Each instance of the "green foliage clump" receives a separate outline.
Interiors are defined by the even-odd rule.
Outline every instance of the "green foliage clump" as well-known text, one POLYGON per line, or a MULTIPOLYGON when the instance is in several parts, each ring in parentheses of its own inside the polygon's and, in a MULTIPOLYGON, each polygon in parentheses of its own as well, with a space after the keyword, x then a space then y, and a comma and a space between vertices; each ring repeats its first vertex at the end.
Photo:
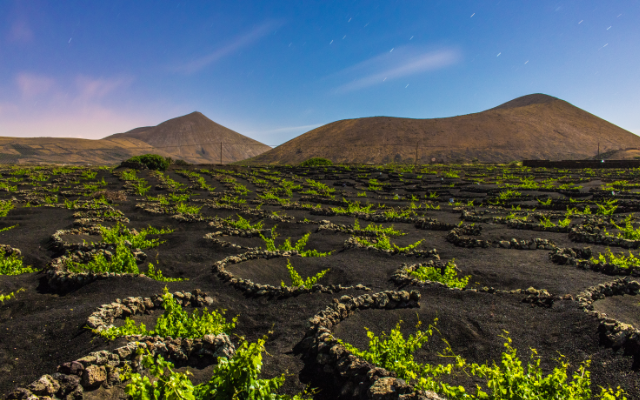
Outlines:
POLYGON ((158 229, 150 226, 139 231, 131 230, 123 224, 118 222, 111 228, 100 226, 102 238, 105 243, 116 244, 122 244, 126 241, 130 242, 132 248, 136 248, 143 249, 156 247, 162 243, 157 239, 152 239, 148 240, 147 237, 150 234, 166 234, 174 232, 169 228, 158 229))
POLYGON ((376 239, 372 240, 371 242, 364 238, 358 237, 354 237, 356 241, 367 247, 370 246, 380 250, 395 250, 400 253, 408 252, 414 249, 420 245, 424 240, 424 239, 417 242, 409 245, 405 247, 400 247, 397 245, 391 243, 389 237, 383 234, 376 239))
POLYGON ((599 253, 598 258, 592 257, 590 261, 596 264, 611 264, 621 268, 627 269, 631 269, 640 267, 640 258, 634 256, 629 250, 629 256, 627 257, 622 254, 618 255, 613 254, 609 248, 607 248, 605 254, 599 253))
POLYGON ((0 303, 2 303, 7 300, 9 300, 16 297, 14 296, 18 293, 25 291, 25 289, 23 288, 21 288, 16 291, 5 295, 4 294, 0 294, 0 303))
POLYGON ((0 228, 0 232, 4 232, 12 229, 18 226, 19 225, 12 225, 14 226, 3 227, 5 228, 0 228))
POLYGON ((468 276, 460 278, 456 270, 456 266, 453 258, 442 269, 431 266, 420 266, 409 274, 422 281, 434 281, 442 283, 449 287, 464 288, 467 286, 471 276, 468 276))
POLYGON ((247 230, 261 230, 263 226, 262 220, 258 222, 253 225, 247 220, 238 214, 237 213, 238 220, 236 221, 232 220, 231 217, 224 219, 225 223, 232 227, 236 229, 247 230))
POLYGON ((153 264, 149 263, 147 272, 145 275, 157 281, 164 282, 178 282, 188 280, 187 278, 173 278, 165 277, 160 269, 155 267, 153 264))
POLYGON ((171 160, 155 154, 143 154, 145 155, 135 156, 127 160, 127 162, 137 163, 145 165, 148 169, 164 171, 170 164, 171 160))
MULTIPOLYGON (((587 400, 592 398, 589 366, 591 361, 582 362, 570 379, 567 372, 569 365, 561 356, 551 373, 545 376, 540 366, 541 360, 535 349, 531 349, 531 360, 525 368, 518 356, 507 331, 501 337, 507 340, 504 344, 506 350, 502 353, 500 363, 484 364, 469 363, 453 351, 445 339, 446 349, 438 356, 453 359, 453 362, 446 365, 421 363, 415 362, 414 355, 432 337, 437 319, 426 330, 417 332, 405 338, 400 329, 402 321, 387 335, 384 331, 379 337, 365 327, 369 340, 368 349, 363 350, 337 339, 349 352, 375 365, 396 373, 398 377, 412 384, 419 390, 431 390, 453 400, 464 399, 503 400, 587 400), (467 393, 463 386, 455 386, 443 381, 443 377, 453 374, 458 371, 462 371, 480 381, 482 385, 476 383, 476 393, 467 393)), ((598 397, 608 400, 626 399, 624 390, 617 388, 602 388, 598 397)), ((416 328, 420 326, 420 320, 416 328)))
POLYGON ((66 262, 66 266, 69 271, 78 273, 79 272, 89 271, 97 273, 124 273, 139 274, 140 272, 135 257, 130 248, 119 241, 116 246, 115 253, 109 259, 102 253, 97 254, 92 260, 85 264, 76 263, 69 260, 66 262))
POLYGON ((405 233, 394 229, 393 225, 390 227, 384 228, 381 223, 379 226, 372 222, 365 227, 364 228, 360 227, 359 221, 356 218, 353 229, 357 231, 360 230, 364 231, 373 232, 380 234, 391 236, 402 236, 407 234, 405 233))
POLYGON ((131 382, 127 385, 125 392, 134 400, 282 400, 307 400, 306 393, 298 394, 292 396, 277 393, 285 381, 285 374, 269 379, 262 379, 258 378, 262 365, 262 354, 265 350, 265 337, 253 344, 243 340, 232 358, 223 357, 219 358, 210 381, 195 385, 188 379, 189 372, 183 373, 173 371, 174 365, 159 356, 155 359, 150 355, 144 356, 142 360, 143 367, 147 368, 152 376, 157 379, 150 380, 148 376, 143 377, 137 373, 130 375, 131 382))
POLYGON ((307 160, 299 164, 300 167, 307 167, 326 166, 332 166, 333 164, 334 163, 330 160, 325 158, 318 157, 314 157, 307 160))
POLYGON ((198 308, 191 314, 182 309, 182 305, 178 304, 166 287, 164 287, 163 302, 164 313, 157 318, 155 326, 153 330, 147 330, 145 324, 136 325, 132 319, 126 317, 124 326, 118 327, 113 327, 98 332, 94 329, 94 333, 99 334, 109 340, 113 340, 118 337, 133 335, 147 335, 152 336, 156 335, 164 337, 183 338, 199 338, 205 335, 210 334, 216 335, 222 333, 228 333, 235 328, 238 317, 233 318, 230 322, 227 322, 224 315, 225 310, 208 312, 206 307, 201 316, 198 308))
POLYGON ((614 204, 617 203, 617 199, 612 199, 614 200, 607 201, 606 200, 604 204, 597 204, 595 205, 599 208, 598 209, 595 214, 604 215, 613 215, 618 206, 614 204))
POLYGON ((339 215, 343 214, 366 213, 371 213, 372 204, 365 206, 361 205, 359 201, 354 202, 350 202, 345 199, 345 203, 347 204, 347 208, 341 207, 332 207, 331 210, 339 215))
POLYGON ((0 248, 0 275, 5 275, 10 276, 22 274, 27 273, 31 273, 36 271, 30 266, 24 266, 22 258, 15 253, 13 253, 7 256, 4 250, 0 248))
MULTIPOLYGON (((291 264, 287 258, 287 268, 289 272, 292 283, 291 287, 304 287, 310 290, 317 282, 320 279, 330 271, 330 269, 326 269, 318 273, 312 277, 308 277, 305 281, 300 275, 291 264)), ((288 286, 281 280, 281 285, 283 288, 288 286)))
POLYGON ((621 238, 633 240, 640 240, 640 228, 634 228, 631 222, 632 218, 633 220, 635 215, 631 214, 626 217, 624 221, 626 225, 623 227, 619 226, 612 220, 610 221, 613 226, 619 230, 618 237, 621 238))
POLYGON ((12 201, 8 200, 0 200, 0 217, 6 217, 9 211, 13 209, 14 205, 12 201))
POLYGON ((187 203, 180 202, 175 204, 175 211, 180 214, 193 214, 191 215, 199 214, 202 207, 188 205, 187 203))
POLYGON ((261 234, 259 235, 264 241, 268 251, 290 251, 295 250, 303 257, 324 257, 330 255, 332 252, 327 252, 323 253, 316 250, 303 250, 306 246, 310 233, 305 234, 302 238, 297 241, 295 245, 292 245, 289 237, 279 246, 275 246, 275 240, 278 236, 275 230, 277 226, 273 226, 271 230, 270 239, 261 234))
POLYGON ((321 182, 315 181, 311 179, 306 179, 307 184, 312 188, 312 192, 316 192, 314 193, 303 192, 303 193, 314 194, 327 197, 331 196, 331 193, 335 193, 335 189, 330 187, 325 184, 321 182))

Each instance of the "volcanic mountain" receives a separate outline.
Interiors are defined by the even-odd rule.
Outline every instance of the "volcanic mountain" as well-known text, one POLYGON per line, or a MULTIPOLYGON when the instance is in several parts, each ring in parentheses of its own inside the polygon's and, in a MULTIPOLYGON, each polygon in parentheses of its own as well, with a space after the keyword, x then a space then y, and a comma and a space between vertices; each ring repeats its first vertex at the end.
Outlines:
POLYGON ((336 121, 307 132, 261 155, 242 162, 249 164, 296 164, 312 157, 324 157, 338 163, 401 163, 414 162, 417 154, 418 163, 439 162, 459 162, 476 160, 490 162, 506 162, 525 159, 585 159, 597 155, 599 142, 601 152, 630 148, 640 148, 640 137, 564 101, 544 94, 532 94, 515 99, 491 109, 476 113, 446 118, 416 119, 389 117, 370 117, 336 121))
POLYGON ((104 139, 115 139, 130 138, 139 140, 157 149, 169 154, 176 159, 180 159, 192 163, 220 163, 222 154, 222 163, 229 163, 256 156, 272 148, 227 128, 214 122, 198 111, 187 115, 168 120, 156 126, 138 128, 122 133, 114 134, 104 139))

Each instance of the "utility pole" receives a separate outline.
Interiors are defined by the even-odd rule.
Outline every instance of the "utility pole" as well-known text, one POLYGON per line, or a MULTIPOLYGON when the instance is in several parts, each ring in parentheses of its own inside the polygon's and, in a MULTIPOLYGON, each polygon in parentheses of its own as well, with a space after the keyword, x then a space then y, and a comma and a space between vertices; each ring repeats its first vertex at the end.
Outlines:
POLYGON ((418 162, 418 147, 419 143, 417 141, 416 145, 415 156, 415 165, 417 168, 418 162))
POLYGON ((220 163, 222 166, 222 141, 220 144, 220 163))

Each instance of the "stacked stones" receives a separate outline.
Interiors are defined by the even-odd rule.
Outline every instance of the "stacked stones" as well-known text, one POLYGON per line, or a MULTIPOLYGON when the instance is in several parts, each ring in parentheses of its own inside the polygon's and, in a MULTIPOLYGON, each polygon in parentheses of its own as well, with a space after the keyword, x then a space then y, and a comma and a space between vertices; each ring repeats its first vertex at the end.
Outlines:
POLYGON ((228 247, 247 250, 251 250, 255 251, 259 250, 259 247, 255 247, 245 246, 224 241, 220 239, 216 238, 218 232, 213 232, 215 233, 209 233, 204 236, 204 240, 205 239, 212 241, 212 243, 219 245, 222 247, 228 247))
POLYGON ((20 250, 16 248, 12 248, 10 245, 0 244, 0 251, 2 251, 3 252, 5 256, 9 256, 14 255, 18 257, 22 255, 20 250))
POLYGON ((623 348, 629 353, 636 357, 640 356, 640 330, 635 328, 631 325, 622 322, 609 317, 605 314, 594 310, 593 303, 606 297, 620 295, 638 295, 640 291, 640 282, 624 277, 611 282, 606 283, 591 287, 578 295, 576 299, 585 312, 596 317, 600 321, 599 329, 609 343, 614 349, 623 348))
POLYGON ((640 276, 640 268, 635 267, 625 268, 609 263, 596 263, 591 261, 592 253, 590 246, 583 248, 558 248, 549 254, 549 256, 552 262, 562 265, 572 265, 584 269, 591 270, 611 275, 623 275, 640 276))
MULTIPOLYGON (((159 355, 172 360, 185 362, 192 358, 211 357, 214 361, 219 357, 231 358, 235 352, 235 348, 227 334, 212 335, 208 334, 201 338, 191 339, 136 335, 127 337, 131 342, 112 351, 97 351, 77 360, 61 364, 57 367, 58 372, 51 375, 44 375, 26 387, 17 389, 9 395, 7 399, 34 400, 39 398, 49 400, 55 399, 74 400, 82 399, 85 392, 102 387, 108 388, 120 382, 120 374, 123 368, 133 371, 142 371, 141 359, 143 354, 159 355)), ((130 297, 123 300, 117 299, 112 303, 103 305, 88 318, 87 325, 97 331, 108 329, 116 318, 129 316, 151 311, 162 307, 162 294, 149 297, 130 297)), ((197 289, 191 292, 174 292, 174 297, 178 303, 184 306, 192 305, 198 307, 212 304, 214 300, 204 292, 197 289)))
POLYGON ((442 399, 433 392, 419 392, 403 380, 396 378, 395 373, 375 366, 353 355, 333 337, 331 329, 357 311, 367 309, 392 309, 415 308, 420 307, 419 301, 421 297, 419 291, 386 291, 371 295, 367 294, 356 297, 348 296, 343 296, 309 319, 306 324, 307 328, 305 336, 300 345, 304 352, 305 361, 317 370, 332 375, 335 380, 334 384, 339 387, 341 396, 365 399, 394 399, 413 400, 442 399))
POLYGON ((558 247, 551 241, 547 239, 537 238, 529 240, 518 240, 513 238, 509 241, 492 241, 461 237, 460 228, 453 228, 446 237, 447 241, 459 247, 471 248, 478 247, 486 248, 493 247, 497 248, 500 247, 508 249, 526 250, 545 249, 551 250, 558 247))
POLYGON ((607 236, 601 233, 590 233, 582 227, 574 227, 569 232, 569 239, 573 241, 580 242, 591 243, 609 246, 618 246, 627 249, 636 248, 640 247, 640 240, 634 240, 607 236))
POLYGON ((310 288, 302 287, 285 287, 259 284, 247 279, 236 278, 232 273, 226 270, 227 264, 235 264, 249 260, 261 258, 269 259, 280 257, 300 256, 298 252, 294 250, 285 252, 277 251, 255 250, 235 256, 230 256, 214 264, 213 271, 223 280, 228 282, 235 287, 252 296, 264 296, 285 298, 302 294, 311 293, 335 293, 345 290, 360 290, 369 291, 372 289, 360 284, 354 286, 328 285, 315 284, 310 288))
POLYGON ((368 246, 361 243, 355 238, 351 237, 345 241, 343 245, 345 249, 356 248, 362 248, 382 252, 389 254, 396 255, 401 255, 417 257, 424 257, 437 256, 439 260, 437 249, 434 249, 426 251, 419 250, 401 251, 395 248, 387 250, 379 249, 372 246, 368 246))
MULTIPOLYGON (((139 274, 109 273, 107 272, 102 273, 90 272, 76 273, 68 271, 66 267, 67 261, 81 263, 85 263, 92 260, 97 256, 101 254, 109 261, 113 256, 116 248, 115 244, 101 243, 97 243, 77 244, 66 242, 62 239, 62 235, 75 234, 100 234, 99 228, 95 227, 87 228, 76 228, 68 230, 58 230, 52 236, 53 247, 60 251, 64 251, 65 254, 52 260, 47 266, 46 271, 49 286, 54 290, 66 290, 84 285, 95 280, 126 276, 143 277, 147 275, 139 274)), ((132 253, 138 263, 142 262, 148 257, 145 253, 139 249, 132 249, 132 253)), ((126 239, 124 245, 130 247, 133 245, 126 239)))
POLYGON ((221 220, 217 220, 215 221, 209 222, 208 226, 209 226, 217 230, 212 233, 207 234, 204 238, 211 238, 217 236, 235 236, 246 237, 248 238, 258 236, 262 234, 266 234, 271 231, 267 229, 257 230, 259 229, 238 229, 230 226, 221 220))
POLYGON ((498 290, 492 287, 483 287, 479 289, 456 288, 452 288, 440 282, 427 280, 423 281, 411 276, 411 272, 416 270, 421 267, 431 267, 443 270, 445 266, 441 261, 430 260, 423 263, 408 265, 405 263, 392 275, 391 280, 398 285, 411 285, 423 287, 427 286, 447 288, 456 291, 481 292, 492 294, 524 294, 527 296, 521 301, 535 305, 545 307, 551 307, 556 300, 572 300, 572 295, 552 295, 545 289, 536 289, 532 287, 526 289, 504 290, 498 290))
POLYGON ((176 214, 174 214, 171 218, 176 220, 179 222, 185 222, 189 223, 198 222, 203 222, 210 221, 213 217, 209 217, 198 214, 193 214, 180 213, 176 214))
POLYGON ((457 225, 439 222, 437 219, 427 218, 428 217, 423 217, 415 223, 415 227, 419 229, 438 231, 442 231, 454 229, 457 225))
MULTIPOLYGON (((343 216, 351 216, 365 221, 378 222, 390 222, 413 223, 418 222, 421 217, 410 217, 408 216, 404 217, 396 216, 392 217, 388 217, 383 214, 374 214, 357 212, 343 213, 339 214, 329 208, 322 208, 320 209, 313 209, 310 211, 310 215, 330 216, 334 216, 338 215, 343 216)), ((344 202, 340 202, 339 206, 344 206, 344 202)))
POLYGON ((362 237, 377 237, 379 234, 375 231, 371 231, 360 229, 358 230, 354 229, 353 225, 345 225, 332 223, 328 220, 321 220, 317 229, 318 232, 324 230, 343 233, 350 234, 362 237))

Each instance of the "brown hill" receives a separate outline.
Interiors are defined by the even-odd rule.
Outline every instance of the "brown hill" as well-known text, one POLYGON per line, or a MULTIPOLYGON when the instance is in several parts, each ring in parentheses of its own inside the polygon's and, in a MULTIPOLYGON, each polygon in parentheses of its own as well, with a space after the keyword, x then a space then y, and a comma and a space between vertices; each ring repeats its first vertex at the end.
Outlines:
POLYGON ((0 164, 35 164, 39 163, 48 164, 116 164, 135 155, 150 153, 160 154, 166 157, 171 155, 153 147, 146 143, 133 138, 120 138, 95 140, 68 138, 51 138, 47 137, 33 138, 0 137, 0 164))
POLYGON ((104 139, 125 138, 135 138, 169 154, 174 158, 184 160, 191 163, 220 163, 222 143, 222 163, 229 163, 256 156, 272 148, 227 128, 214 122, 198 111, 187 115, 171 119, 156 126, 137 128, 130 131, 109 136, 104 139))
POLYGON ((386 117, 375 117, 341 120, 317 128, 297 137, 274 149, 244 162, 255 163, 295 164, 312 157, 324 157, 340 163, 363 163, 414 162, 417 155, 419 163, 427 163, 431 161, 464 161, 476 159, 489 162, 503 162, 526 159, 585 159, 597 155, 599 141, 601 152, 640 146, 640 137, 570 104, 565 101, 543 94, 534 94, 518 98, 483 112, 447 118, 417 119, 386 117))
POLYGON ((640 159, 640 148, 627 148, 620 150, 613 150, 608 152, 602 153, 598 156, 591 157, 593 159, 621 160, 636 160, 640 159))

